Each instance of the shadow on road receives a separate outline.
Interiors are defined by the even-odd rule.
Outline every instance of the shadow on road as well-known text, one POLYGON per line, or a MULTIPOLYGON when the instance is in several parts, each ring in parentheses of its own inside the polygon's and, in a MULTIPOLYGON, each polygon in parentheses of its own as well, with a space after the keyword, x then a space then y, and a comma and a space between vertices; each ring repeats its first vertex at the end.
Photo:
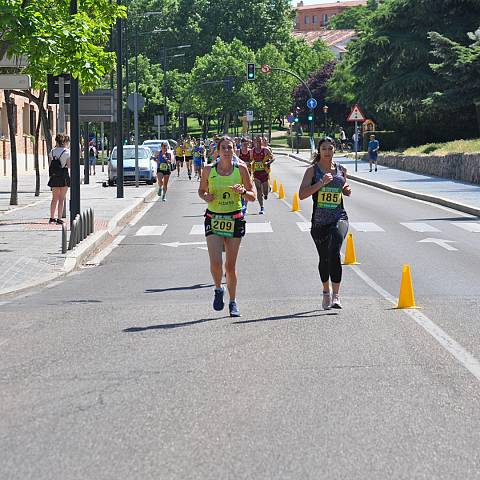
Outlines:
POLYGON ((177 291, 194 290, 204 288, 210 288, 214 286, 213 284, 195 284, 195 285, 180 287, 174 287, 162 289, 147 289, 143 292, 147 294, 154 293, 160 293, 173 291, 177 291))
POLYGON ((280 316, 274 316, 257 319, 248 320, 232 322, 233 325, 238 324, 245 324, 277 320, 298 319, 313 318, 315 317, 337 315, 339 314, 335 311, 313 310, 311 311, 301 312, 299 313, 280 316), (316 312, 323 312, 321 313, 314 313, 316 312))
POLYGON ((143 327, 132 327, 121 330, 125 333, 132 333, 141 332, 149 330, 164 330, 177 328, 190 326, 194 325, 222 319, 229 318, 229 317, 225 316, 221 317, 202 319, 196 320, 188 322, 180 323, 175 323, 158 325, 154 325, 143 327))

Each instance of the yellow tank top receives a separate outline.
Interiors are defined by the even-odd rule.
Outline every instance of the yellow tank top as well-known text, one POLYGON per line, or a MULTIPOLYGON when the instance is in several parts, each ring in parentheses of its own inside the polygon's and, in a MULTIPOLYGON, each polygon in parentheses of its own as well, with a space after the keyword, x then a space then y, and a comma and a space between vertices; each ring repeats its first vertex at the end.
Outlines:
POLYGON ((176 148, 175 153, 176 151, 176 156, 179 157, 183 157, 183 149, 181 145, 178 145, 176 148))
POLYGON ((186 144, 184 148, 185 154, 187 156, 193 156, 193 147, 190 143, 186 144))
POLYGON ((241 195, 234 192, 230 187, 236 184, 241 184, 242 180, 238 164, 234 164, 233 172, 230 175, 222 176, 218 174, 216 166, 212 166, 208 179, 208 191, 214 195, 214 200, 208 203, 208 210, 213 213, 224 214, 238 212, 242 210, 242 204, 241 195))

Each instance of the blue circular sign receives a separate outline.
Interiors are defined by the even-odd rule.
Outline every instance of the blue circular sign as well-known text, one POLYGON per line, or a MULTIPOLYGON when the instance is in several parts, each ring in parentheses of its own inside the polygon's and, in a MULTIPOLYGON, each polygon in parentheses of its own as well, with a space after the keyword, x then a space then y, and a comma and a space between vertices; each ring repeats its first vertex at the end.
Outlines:
POLYGON ((316 99, 312 98, 309 98, 307 101, 307 106, 308 108, 313 110, 314 109, 317 107, 317 103, 316 99))

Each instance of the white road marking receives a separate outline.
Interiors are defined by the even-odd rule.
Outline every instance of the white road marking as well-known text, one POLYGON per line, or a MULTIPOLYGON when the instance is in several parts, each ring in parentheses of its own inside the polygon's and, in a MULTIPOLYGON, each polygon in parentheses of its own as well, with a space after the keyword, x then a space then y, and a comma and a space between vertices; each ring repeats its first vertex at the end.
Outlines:
POLYGON ((104 249, 98 253, 98 254, 85 264, 87 266, 98 266, 123 240, 127 236, 123 235, 119 235, 104 249))
POLYGON ((8 215, 12 213, 17 212, 21 210, 29 208, 33 206, 39 205, 48 201, 50 200, 46 199, 43 199, 45 200, 42 200, 25 205, 24 206, 12 209, 2 212, 3 215, 8 215))
MULTIPOLYGON (((411 318, 428 333, 447 351, 480 381, 480 362, 457 342, 425 315, 418 310, 403 309, 402 312, 411 318)), ((363 280, 386 300, 396 306, 397 300, 393 297, 375 282, 357 266, 351 266, 352 270, 363 280)))
POLYGON ((467 231, 474 233, 480 233, 480 223, 470 222, 463 223, 455 222, 450 222, 454 225, 467 231))
POLYGON ((162 245, 170 247, 177 248, 180 246, 200 245, 206 245, 206 241, 200 242, 186 242, 184 243, 180 242, 176 241, 178 242, 166 243, 162 243, 162 245))
POLYGON ((418 222, 401 222, 401 226, 402 225, 411 230, 415 232, 440 232, 440 230, 426 223, 418 222))
POLYGON ((0 301, 0 306, 2 306, 10 303, 10 301, 0 301))
MULTIPOLYGON (((428 333, 447 351, 477 379, 480 381, 480 362, 461 345, 452 338, 425 315, 418 310, 403 309, 402 312, 411 318, 428 333)), ((351 264, 349 267, 368 285, 376 291, 386 300, 396 307, 397 299, 390 294, 375 282, 357 266, 351 264)), ((308 220, 301 214, 297 212, 304 222, 308 220)), ((284 202, 290 207, 289 202, 284 202)))
POLYGON ((63 281, 59 280, 60 281, 55 281, 49 284, 44 288, 48 289, 53 288, 63 283, 63 281))
POLYGON ((0 346, 2 346, 6 344, 7 342, 8 344, 8 339, 0 339, 0 346))
POLYGON ((454 241, 449 240, 434 238, 427 238, 416 242, 419 243, 434 243, 443 248, 450 251, 457 251, 459 250, 455 248, 452 246, 448 244, 450 243, 457 243, 454 241))
POLYGON ((161 236, 165 231, 167 227, 166 223, 165 225, 153 226, 144 226, 142 227, 136 232, 135 236, 161 236))
POLYGON ((155 204, 159 199, 161 197, 156 197, 145 209, 137 214, 128 225, 130 226, 134 226, 155 204))
POLYGON ((189 234, 192 235, 204 235, 205 231, 203 223, 202 225, 193 225, 191 230, 189 234))
POLYGON ((199 249, 203 250, 208 251, 208 247, 196 247, 199 249))
POLYGON ((350 225, 354 229, 359 232, 384 232, 384 229, 372 222, 354 222, 350 223, 350 225))
POLYGON ((255 223, 247 222, 246 227, 246 234, 255 233, 273 233, 273 230, 270 222, 260 223, 255 223))
POLYGON ((297 225, 301 232, 309 232, 311 229, 311 222, 296 222, 297 225))

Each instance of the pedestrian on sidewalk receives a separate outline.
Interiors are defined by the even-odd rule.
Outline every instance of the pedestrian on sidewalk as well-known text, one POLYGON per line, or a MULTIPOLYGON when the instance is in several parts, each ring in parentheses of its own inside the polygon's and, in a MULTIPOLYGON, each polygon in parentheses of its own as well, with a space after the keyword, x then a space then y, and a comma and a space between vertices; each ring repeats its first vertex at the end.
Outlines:
POLYGON ((332 160, 335 151, 334 140, 329 137, 321 139, 312 165, 305 172, 299 191, 299 197, 302 201, 312 195, 313 205, 311 235, 315 243, 319 257, 318 268, 323 286, 323 293, 322 306, 325 311, 331 308, 341 309, 342 305, 339 298, 339 292, 342 276, 342 268, 340 254, 341 247, 349 228, 348 218, 343 202, 343 195, 351 196, 351 189, 347 182, 346 168, 332 160), (330 281, 332 290, 330 292, 330 281))
POLYGON ((93 168, 93 175, 97 174, 96 173, 96 163, 98 155, 98 154, 93 141, 91 141, 89 147, 89 170, 90 176, 92 173, 92 166, 93 168))
POLYGON ((210 269, 215 285, 213 308, 217 311, 224 310, 224 290, 222 286, 223 270, 222 251, 226 253, 225 266, 227 286, 230 298, 229 311, 231 317, 240 317, 240 312, 236 300, 237 275, 236 268, 236 263, 242 237, 245 235, 246 224, 242 210, 242 197, 250 201, 255 201, 255 196, 249 172, 245 164, 235 156, 236 145, 230 137, 226 136, 218 140, 217 149, 220 159, 213 164, 205 166, 198 191, 199 197, 208 204, 205 214, 205 233, 210 262, 210 269))
POLYGON ((50 215, 49 224, 63 224, 62 217, 65 205, 65 200, 68 189, 70 186, 70 177, 69 173, 70 165, 70 151, 68 147, 70 140, 69 136, 63 133, 58 133, 55 138, 56 146, 51 151, 48 156, 49 166, 49 180, 48 185, 51 189, 52 193, 52 198, 50 206, 50 215), (58 215, 55 220, 55 212, 57 209, 58 215))
POLYGON ((369 138, 370 138, 370 140, 368 144, 368 151, 369 165, 370 167, 369 172, 372 172, 372 161, 375 165, 375 172, 377 172, 377 161, 379 146, 379 141, 375 139, 375 135, 371 134, 369 138))

